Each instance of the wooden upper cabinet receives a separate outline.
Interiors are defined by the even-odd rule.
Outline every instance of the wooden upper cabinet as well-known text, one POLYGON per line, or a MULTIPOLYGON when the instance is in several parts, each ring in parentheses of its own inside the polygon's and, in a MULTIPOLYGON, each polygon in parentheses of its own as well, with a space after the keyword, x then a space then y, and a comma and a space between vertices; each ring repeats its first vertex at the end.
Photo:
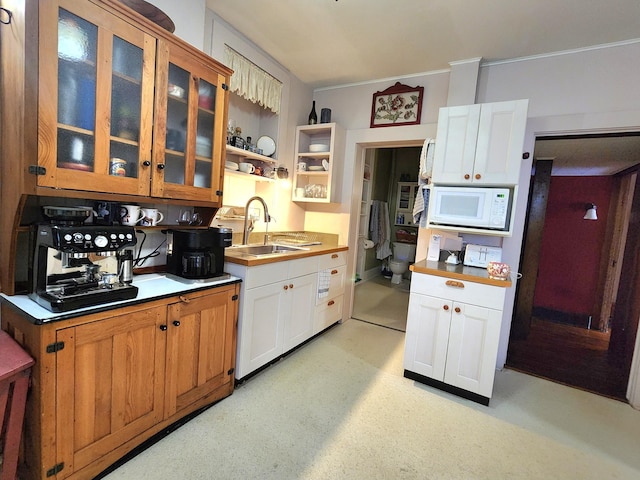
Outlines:
POLYGON ((36 180, 39 187, 194 200, 217 204, 221 201, 221 186, 226 105, 225 72, 217 70, 217 61, 203 62, 201 52, 192 54, 188 47, 176 39, 174 43, 148 29, 142 28, 93 2, 72 0, 39 2, 40 16, 38 107, 38 165, 41 169, 36 180))
POLYGON ((202 63, 181 47, 159 40, 157 52, 156 91, 155 107, 156 131, 154 136, 152 181, 152 195, 158 197, 208 201, 215 202, 221 200, 221 188, 223 176, 223 161, 226 144, 226 125, 225 114, 226 102, 225 77, 202 63))

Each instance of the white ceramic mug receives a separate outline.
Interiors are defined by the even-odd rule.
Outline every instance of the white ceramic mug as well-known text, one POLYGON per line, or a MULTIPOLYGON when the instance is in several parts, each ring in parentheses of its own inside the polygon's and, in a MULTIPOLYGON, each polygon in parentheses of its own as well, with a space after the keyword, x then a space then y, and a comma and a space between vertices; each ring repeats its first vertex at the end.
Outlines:
POLYGON ((307 169, 307 164, 304 162, 299 162, 297 165, 298 172, 299 171, 306 171, 307 169))
POLYGON ((143 219, 144 213, 138 205, 130 205, 124 204, 120 206, 120 224, 128 226, 135 226, 143 219))
POLYGON ((165 216, 156 208, 145 208, 141 210, 143 215, 140 221, 140 226, 155 226, 160 223, 161 223, 165 216))
POLYGON ((239 168, 241 172, 246 173, 252 174, 255 170, 255 166, 252 164, 247 162, 243 162, 239 164, 239 168))

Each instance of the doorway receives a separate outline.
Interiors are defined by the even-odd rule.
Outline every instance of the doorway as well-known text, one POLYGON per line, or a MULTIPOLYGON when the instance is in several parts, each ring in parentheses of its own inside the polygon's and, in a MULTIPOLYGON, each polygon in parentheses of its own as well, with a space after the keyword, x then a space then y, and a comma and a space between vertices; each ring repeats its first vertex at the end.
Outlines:
POLYGON ((365 172, 362 182, 362 202, 358 230, 358 244, 356 277, 351 318, 400 331, 405 332, 409 297, 409 281, 407 272, 399 284, 391 283, 391 273, 385 260, 377 259, 376 247, 365 247, 365 242, 370 239, 369 224, 369 212, 373 201, 386 202, 389 212, 389 230, 390 248, 399 238, 403 241, 411 242, 410 238, 414 238, 413 243, 417 241, 417 228, 410 219, 408 212, 402 211, 406 216, 403 220, 402 224, 398 223, 398 211, 399 185, 404 182, 417 184, 421 147, 407 146, 408 147, 366 148, 365 161, 365 172))
MULTIPOLYGON (((633 215, 637 216, 634 197, 638 197, 635 169, 640 160, 635 153, 616 165, 611 164, 608 174, 583 175, 587 165, 575 165, 571 171, 564 157, 554 174, 555 156, 535 157, 520 268, 535 275, 526 275, 518 285, 514 315, 507 356, 507 367, 612 398, 625 401, 637 324, 618 303, 628 304, 629 281, 619 282, 624 267, 635 255, 636 245, 630 234, 633 215), (599 204, 596 223, 583 218, 587 202, 599 204)), ((539 149, 536 141, 536 155, 541 151, 548 154, 551 142, 543 138, 544 148, 539 149)), ((620 144, 630 141, 625 134, 620 144)), ((577 142, 586 136, 568 139, 577 142)), ((589 140, 598 140, 597 136, 588 136, 589 140)), ((636 133, 631 142, 638 142, 636 133)), ((616 141, 611 136, 605 142, 616 141)), ((638 292, 632 292, 631 297, 638 296, 638 292)))

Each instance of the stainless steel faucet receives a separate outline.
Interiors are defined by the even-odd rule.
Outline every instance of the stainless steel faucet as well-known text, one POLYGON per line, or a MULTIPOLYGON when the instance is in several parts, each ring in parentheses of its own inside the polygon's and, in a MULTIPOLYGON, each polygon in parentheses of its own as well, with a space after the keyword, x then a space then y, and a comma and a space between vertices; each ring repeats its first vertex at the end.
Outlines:
POLYGON ((251 203, 255 200, 259 201, 262 204, 264 212, 264 220, 266 224, 266 230, 264 239, 264 243, 266 246, 268 239, 268 224, 274 218, 269 215, 268 210, 266 203, 262 197, 258 196, 252 196, 247 202, 245 208, 245 216, 243 230, 243 245, 247 245, 248 241, 249 233, 253 230, 254 226, 254 219, 250 218, 249 211, 249 207, 251 203))

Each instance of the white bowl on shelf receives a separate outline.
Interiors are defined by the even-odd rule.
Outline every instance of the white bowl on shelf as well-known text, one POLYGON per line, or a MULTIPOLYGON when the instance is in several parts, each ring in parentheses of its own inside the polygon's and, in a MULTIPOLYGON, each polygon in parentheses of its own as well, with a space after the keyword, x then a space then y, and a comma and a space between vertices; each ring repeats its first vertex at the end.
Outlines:
POLYGON ((328 152, 329 150, 329 146, 324 144, 310 144, 309 147, 309 152, 315 153, 324 152, 328 152))
POLYGON ((308 166, 308 170, 311 171, 324 171, 324 167, 320 166, 308 166))

